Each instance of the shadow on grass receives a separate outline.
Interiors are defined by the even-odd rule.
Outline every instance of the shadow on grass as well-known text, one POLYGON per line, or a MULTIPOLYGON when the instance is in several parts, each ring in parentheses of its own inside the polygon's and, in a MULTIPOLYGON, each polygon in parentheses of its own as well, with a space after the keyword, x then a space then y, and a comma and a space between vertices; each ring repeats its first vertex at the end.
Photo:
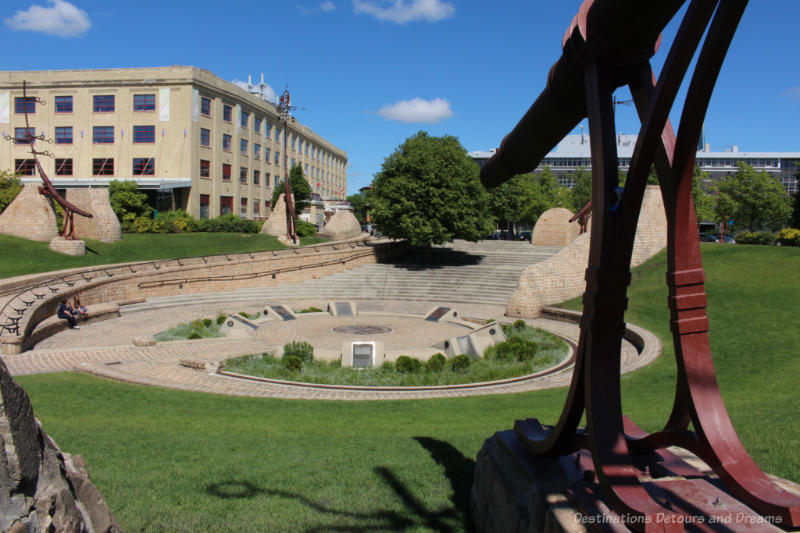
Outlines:
POLYGON ((247 481, 233 480, 206 485, 206 491, 209 495, 222 499, 249 499, 259 496, 271 496, 294 500, 314 512, 342 520, 341 524, 327 523, 309 527, 303 530, 308 533, 323 531, 362 532, 377 531, 405 531, 410 528, 421 527, 441 532, 473 531, 469 511, 469 499, 474 461, 465 457, 449 443, 428 437, 413 438, 424 447, 438 464, 442 465, 453 489, 453 506, 437 510, 428 509, 424 503, 390 468, 377 467, 373 470, 395 494, 403 506, 403 510, 381 510, 369 513, 362 513, 336 509, 322 502, 314 501, 302 494, 278 489, 261 488, 247 481))

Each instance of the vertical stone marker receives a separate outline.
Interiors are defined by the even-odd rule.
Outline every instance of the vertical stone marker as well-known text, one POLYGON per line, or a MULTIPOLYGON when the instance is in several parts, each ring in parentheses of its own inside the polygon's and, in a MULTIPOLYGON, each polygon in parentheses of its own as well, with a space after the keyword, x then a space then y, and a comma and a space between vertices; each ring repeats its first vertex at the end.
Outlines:
POLYGON ((27 183, 13 201, 6 208, 0 216, 0 233, 24 238, 37 241, 49 241, 58 236, 58 229, 55 214, 51 205, 47 198, 39 192, 39 185, 35 183, 27 183))
POLYGON ((280 194, 272 208, 272 211, 270 216, 264 224, 260 233, 276 236, 286 236, 288 232, 286 217, 286 204, 284 198, 284 194, 280 194))
POLYGON ((66 199, 75 206, 92 214, 92 218, 76 217, 74 223, 77 235, 81 238, 95 239, 104 242, 115 242, 121 240, 122 235, 120 222, 111 208, 109 197, 109 190, 105 188, 90 188, 88 189, 68 189, 66 195, 66 199))

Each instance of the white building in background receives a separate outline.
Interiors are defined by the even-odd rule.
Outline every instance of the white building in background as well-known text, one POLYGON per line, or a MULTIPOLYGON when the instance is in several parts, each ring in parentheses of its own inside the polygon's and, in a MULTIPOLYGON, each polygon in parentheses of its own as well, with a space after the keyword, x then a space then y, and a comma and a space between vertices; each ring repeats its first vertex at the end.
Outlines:
MULTIPOLYGON (((798 193, 798 173, 800 173, 800 152, 753 152, 739 151, 738 146, 733 146, 730 151, 712 152, 707 143, 696 153, 696 164, 703 170, 710 174, 711 179, 718 179, 722 176, 735 173, 739 162, 744 162, 758 171, 765 171, 774 176, 782 183, 788 195, 798 193)), ((588 134, 567 135, 556 147, 544 157, 534 172, 540 173, 547 166, 556 177, 560 184, 571 188, 575 184, 574 172, 580 168, 591 170, 591 154, 588 134)), ((617 134, 617 147, 620 169, 628 171, 637 137, 636 135, 617 134)), ((469 156, 481 166, 492 156, 495 150, 469 152, 469 156)))

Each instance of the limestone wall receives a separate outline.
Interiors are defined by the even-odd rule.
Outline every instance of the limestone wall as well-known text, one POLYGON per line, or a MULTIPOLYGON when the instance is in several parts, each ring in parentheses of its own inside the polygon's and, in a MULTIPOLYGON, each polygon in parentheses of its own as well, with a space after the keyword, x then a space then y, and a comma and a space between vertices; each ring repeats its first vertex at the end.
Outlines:
POLYGON ((579 234, 580 227, 577 221, 570 223, 569 220, 573 215, 571 211, 565 208, 553 208, 544 212, 537 221, 532 234, 532 245, 555 246, 567 246, 574 241, 579 234))
MULTIPOLYGON (((585 291, 585 272, 588 263, 590 232, 579 236, 557 254, 540 263, 528 266, 522 274, 517 287, 508 304, 506 315, 518 317, 537 317, 542 307, 579 296, 585 291)), ((665 247, 667 243, 667 223, 661 193, 658 186, 653 185, 646 188, 634 243, 631 266, 636 266, 644 262, 665 247)))
POLYGON ((66 200, 79 208, 92 214, 92 218, 87 218, 76 214, 73 218, 77 238, 84 239, 88 238, 108 242, 115 242, 121 240, 122 236, 121 227, 119 221, 111 207, 109 199, 109 192, 107 188, 88 188, 86 189, 68 189, 66 195, 66 200))
POLYGON ((58 229, 54 212, 47 198, 38 191, 40 184, 32 183, 24 184, 23 189, 14 200, 0 215, 0 233, 24 238, 37 241, 49 241, 58 235, 58 229))

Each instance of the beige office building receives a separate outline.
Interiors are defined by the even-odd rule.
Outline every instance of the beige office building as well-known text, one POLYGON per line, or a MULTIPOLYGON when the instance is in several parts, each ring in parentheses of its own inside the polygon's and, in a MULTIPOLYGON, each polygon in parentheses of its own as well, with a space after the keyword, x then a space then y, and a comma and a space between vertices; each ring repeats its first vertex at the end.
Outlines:
POLYGON ((183 208, 197 218, 210 218, 230 212, 245 218, 262 218, 268 215, 273 188, 285 177, 285 155, 290 168, 299 163, 313 191, 326 200, 345 199, 347 154, 297 121, 288 127, 288 151, 283 146, 284 138, 276 107, 264 99, 205 70, 193 67, 176 66, 155 68, 45 71, 0 71, 0 128, 6 140, 0 142, 0 169, 19 173, 24 181, 39 180, 26 138, 25 111, 27 107, 32 135, 46 137, 35 141, 37 150, 49 152, 53 157, 40 157, 45 172, 58 189, 106 186, 112 180, 135 180, 140 189, 158 191, 159 204, 168 208, 183 208), (23 98, 23 80, 27 82, 28 101, 23 98))

